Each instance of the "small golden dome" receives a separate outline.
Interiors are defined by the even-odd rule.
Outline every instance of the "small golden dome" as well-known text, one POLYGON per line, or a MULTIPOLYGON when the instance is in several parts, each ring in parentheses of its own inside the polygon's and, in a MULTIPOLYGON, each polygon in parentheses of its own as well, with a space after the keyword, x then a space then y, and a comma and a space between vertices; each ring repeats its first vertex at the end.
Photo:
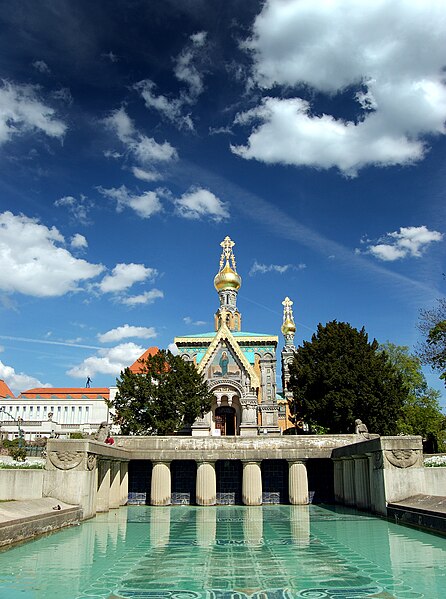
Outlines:
POLYGON ((296 327, 294 322, 288 319, 286 319, 281 328, 282 333, 285 335, 296 332, 296 327))
POLYGON ((241 285, 241 278, 230 266, 227 260, 223 269, 221 269, 214 279, 214 285, 217 291, 221 291, 227 289, 233 289, 238 291, 241 285))

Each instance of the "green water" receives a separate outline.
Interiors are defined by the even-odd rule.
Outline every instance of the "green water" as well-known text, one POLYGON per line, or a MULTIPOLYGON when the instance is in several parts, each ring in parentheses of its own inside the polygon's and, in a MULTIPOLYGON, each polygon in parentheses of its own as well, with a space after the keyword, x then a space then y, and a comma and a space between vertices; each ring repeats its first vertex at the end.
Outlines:
POLYGON ((446 539, 404 527, 346 509, 318 506, 271 506, 258 507, 227 506, 206 508, 182 506, 156 508, 135 506, 109 512, 82 524, 0 553, 0 599, 117 599, 235 599, 354 598, 377 597, 385 599, 446 598, 446 539))

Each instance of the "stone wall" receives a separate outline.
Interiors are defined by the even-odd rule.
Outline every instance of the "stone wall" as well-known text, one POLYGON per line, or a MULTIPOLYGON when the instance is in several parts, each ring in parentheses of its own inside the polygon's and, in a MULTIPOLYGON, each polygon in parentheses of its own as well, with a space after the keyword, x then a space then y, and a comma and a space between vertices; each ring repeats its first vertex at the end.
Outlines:
POLYGON ((32 469, 0 469, 0 500, 16 500, 39 499, 43 497, 43 490, 44 470, 32 469))

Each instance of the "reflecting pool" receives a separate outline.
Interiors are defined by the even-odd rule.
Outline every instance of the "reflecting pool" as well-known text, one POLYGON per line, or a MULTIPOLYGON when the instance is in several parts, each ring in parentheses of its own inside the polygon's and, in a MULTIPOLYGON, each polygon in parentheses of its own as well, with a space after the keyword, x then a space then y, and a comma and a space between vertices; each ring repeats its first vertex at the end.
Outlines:
POLYGON ((440 599, 446 598, 446 539, 400 526, 341 507, 272 505, 259 507, 228 506, 196 507, 187 506, 161 507, 132 506, 100 515, 80 525, 16 547, 0 553, 0 599, 202 599, 263 599, 326 598, 347 599, 373 597, 387 599, 419 598, 440 599))

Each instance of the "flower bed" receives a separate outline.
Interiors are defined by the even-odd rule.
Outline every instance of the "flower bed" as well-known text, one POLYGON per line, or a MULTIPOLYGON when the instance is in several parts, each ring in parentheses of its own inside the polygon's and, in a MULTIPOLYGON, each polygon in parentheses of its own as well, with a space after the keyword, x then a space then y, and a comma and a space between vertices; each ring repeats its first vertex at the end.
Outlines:
POLYGON ((424 466, 427 467, 446 467, 446 454, 441 454, 443 455, 439 455, 431 456, 429 457, 424 459, 424 466))

